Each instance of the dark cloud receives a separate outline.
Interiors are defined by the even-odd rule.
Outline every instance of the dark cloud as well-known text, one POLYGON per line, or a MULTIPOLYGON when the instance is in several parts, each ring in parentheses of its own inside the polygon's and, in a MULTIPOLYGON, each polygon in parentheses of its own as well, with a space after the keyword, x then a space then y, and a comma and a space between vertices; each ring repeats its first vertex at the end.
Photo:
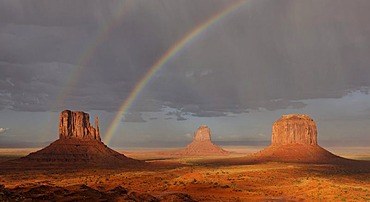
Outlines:
MULTIPOLYGON (((202 117, 225 116, 262 108, 269 110, 288 108, 301 108, 306 105, 300 100, 320 98, 339 98, 355 90, 370 87, 370 30, 369 17, 370 2, 366 0, 290 1, 252 0, 230 15, 220 20, 195 39, 167 63, 150 81, 133 105, 128 120, 143 122, 140 112, 159 112, 165 107, 173 108, 177 113, 170 115, 179 120, 186 120, 190 115, 202 117)), ((20 111, 53 111, 68 108, 84 110, 97 110, 116 111, 142 77, 162 54, 188 32, 232 2, 223 0, 195 1, 182 0, 178 1, 164 0, 145 1, 137 0, 103 2, 95 0, 39 1, 4 0, 0 2, 0 109, 10 109, 20 111), (113 27, 106 26, 114 23, 113 27)))
POLYGON ((138 123, 145 122, 147 121, 142 118, 142 114, 138 112, 130 112, 125 114, 124 115, 122 121, 123 122, 136 122, 138 123))
POLYGON ((272 110, 290 107, 294 108, 306 106, 298 100, 304 99, 325 98, 337 98, 346 95, 349 91, 370 85, 370 79, 363 76, 369 74, 370 59, 364 55, 370 50, 369 25, 362 20, 370 17, 363 6, 369 9, 370 3, 363 1, 350 2, 346 1, 330 1, 325 3, 318 1, 303 2, 287 1, 278 2, 270 1, 260 1, 252 6, 243 8, 245 12, 239 12, 217 29, 192 46, 191 50, 185 52, 163 72, 162 78, 158 79, 156 85, 165 92, 171 92, 182 95, 182 99, 171 95, 160 94, 161 98, 166 97, 172 107, 180 109, 188 105, 195 105, 197 109, 191 108, 192 111, 213 111, 221 113, 228 112, 243 112, 248 109, 257 109, 261 107, 272 110), (341 16, 345 13, 346 17, 341 16))
POLYGON ((297 109, 302 108, 306 106, 306 104, 300 101, 292 101, 280 99, 275 99, 277 100, 272 100, 268 102, 263 105, 265 109, 270 110, 281 109, 288 108, 297 109))
MULTIPOLYGON (((171 111, 166 113, 165 115, 170 116, 175 116, 176 118, 176 120, 181 121, 187 120, 188 119, 183 116, 187 114, 186 113, 176 110, 175 111, 171 111)), ((166 117, 166 119, 172 119, 172 117, 166 117)))
POLYGON ((175 119, 178 121, 182 121, 187 120, 187 119, 181 116, 179 116, 175 119))
POLYGON ((200 117, 213 117, 224 116, 228 115, 226 113, 214 111, 200 111, 196 113, 193 115, 200 117))
POLYGON ((184 117, 180 114, 175 115, 177 116, 176 119, 178 121, 183 121, 188 119, 184 117))

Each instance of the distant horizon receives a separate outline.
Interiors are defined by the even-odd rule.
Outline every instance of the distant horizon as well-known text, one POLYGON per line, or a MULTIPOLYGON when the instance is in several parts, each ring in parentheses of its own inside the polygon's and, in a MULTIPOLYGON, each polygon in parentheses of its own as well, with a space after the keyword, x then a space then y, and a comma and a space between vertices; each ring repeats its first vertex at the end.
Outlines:
MULTIPOLYGON (((181 148, 186 147, 186 145, 191 143, 191 141, 187 142, 156 142, 152 144, 144 143, 137 143, 129 142, 125 145, 116 145, 108 146, 115 149, 132 148, 181 148)), ((240 147, 266 147, 270 145, 272 141, 212 141, 213 143, 222 147, 233 147, 231 146, 240 147)), ((47 146, 55 141, 45 142, 34 143, 36 142, 22 143, 20 144, 16 142, 5 144, 0 144, 0 148, 6 149, 7 148, 11 149, 12 148, 18 149, 27 148, 42 148, 47 146)), ((356 144, 350 145, 343 142, 332 142, 326 141, 321 144, 319 140, 318 144, 323 147, 354 147, 358 148, 363 147, 370 147, 367 143, 362 144, 356 144)))

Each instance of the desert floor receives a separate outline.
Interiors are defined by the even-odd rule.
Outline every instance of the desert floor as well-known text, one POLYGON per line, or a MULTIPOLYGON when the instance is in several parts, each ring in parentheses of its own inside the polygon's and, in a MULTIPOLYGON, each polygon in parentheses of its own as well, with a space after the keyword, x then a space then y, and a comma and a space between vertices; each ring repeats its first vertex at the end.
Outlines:
MULTIPOLYGON (((195 201, 370 201, 370 168, 358 166, 347 166, 320 164, 310 164, 278 163, 274 162, 244 165, 234 165, 228 164, 228 159, 239 158, 259 150, 259 148, 251 147, 224 147, 230 151, 235 151, 232 155, 221 157, 184 157, 168 155, 171 150, 148 149, 136 150, 125 150, 121 152, 130 157, 148 161, 150 166, 144 168, 100 169, 92 168, 88 169, 56 170, 0 170, 0 184, 13 191, 45 185, 49 187, 59 187, 66 188, 86 186, 98 191, 105 192, 119 186, 131 192, 146 193, 158 198, 169 193, 182 193, 190 195, 195 201)), ((370 148, 337 148, 327 148, 331 151, 342 156, 355 159, 370 160, 370 148)), ((24 156, 35 149, 0 149, 0 162, 24 156)), ((36 193, 37 196, 42 196, 42 193, 36 193)), ((0 197, 4 193, 0 191, 0 197)), ((18 199, 22 200, 21 194, 18 199)), ((49 198, 38 198, 46 200, 49 198)))

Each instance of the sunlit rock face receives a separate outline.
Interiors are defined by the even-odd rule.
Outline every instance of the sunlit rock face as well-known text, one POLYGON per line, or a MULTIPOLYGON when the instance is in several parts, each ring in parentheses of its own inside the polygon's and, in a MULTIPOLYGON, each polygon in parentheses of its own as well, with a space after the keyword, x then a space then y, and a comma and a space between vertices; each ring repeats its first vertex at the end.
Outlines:
POLYGON ((193 142, 188 145, 182 153, 184 155, 198 156, 213 155, 224 155, 229 153, 218 146, 212 143, 211 139, 211 135, 210 128, 205 125, 201 125, 197 130, 194 136, 193 141, 193 142))
POLYGON ((303 114, 291 114, 287 115, 284 115, 272 125, 272 146, 281 145, 299 144, 310 145, 317 145, 317 130, 315 122, 307 115, 303 114))
POLYGON ((98 118, 95 119, 95 127, 92 126, 89 121, 89 114, 81 111, 75 111, 65 110, 60 113, 59 128, 59 139, 55 141, 48 146, 38 151, 31 153, 27 156, 20 159, 20 161, 31 167, 40 167, 47 168, 51 167, 55 168, 66 167, 90 167, 92 166, 97 167, 114 167, 137 166, 144 165, 144 162, 129 158, 122 154, 111 149, 102 142, 100 137, 98 123, 98 118))
POLYGON ((270 146, 256 153, 252 156, 254 160, 263 162, 265 161, 288 162, 311 163, 347 163, 348 161, 331 153, 318 145, 317 142, 317 130, 315 122, 308 115, 300 114, 291 114, 287 115, 284 115, 273 124, 272 129, 272 142, 270 146))
POLYGON ((59 123, 59 139, 77 138, 80 139, 90 139, 101 140, 99 132, 98 119, 96 116, 95 123, 95 127, 93 127, 90 123, 89 114, 81 111, 77 111, 63 110, 65 111, 61 112, 59 123))
POLYGON ((197 130, 195 134, 194 139, 193 141, 198 142, 207 141, 211 141, 210 128, 208 127, 209 126, 204 125, 200 126, 197 130))

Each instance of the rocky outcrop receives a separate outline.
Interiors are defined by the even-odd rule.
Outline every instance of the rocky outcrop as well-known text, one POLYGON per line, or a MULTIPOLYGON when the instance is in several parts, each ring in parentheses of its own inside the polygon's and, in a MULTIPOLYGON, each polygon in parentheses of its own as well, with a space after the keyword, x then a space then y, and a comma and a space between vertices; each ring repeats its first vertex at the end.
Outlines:
POLYGON ((90 139, 101 140, 99 130, 98 121, 98 117, 96 117, 95 122, 95 127, 93 127, 90 123, 89 114, 85 113, 81 111, 76 111, 76 112, 68 110, 63 110, 65 111, 61 112, 59 123, 59 139, 77 138, 80 139, 90 139))
POLYGON ((272 125, 272 138, 271 145, 263 150, 253 155, 254 161, 269 161, 288 162, 311 163, 342 163, 347 160, 337 156, 324 149, 317 144, 317 130, 315 122, 308 115, 300 114, 291 114, 287 115, 284 115, 272 125))
POLYGON ((191 144, 187 145, 187 147, 182 151, 181 152, 182 155, 201 156, 210 155, 224 155, 229 153, 218 146, 212 143, 211 138, 210 128, 205 125, 201 125, 197 130, 194 136, 193 141, 191 144))
POLYGON ((313 145, 317 145, 317 130, 315 122, 307 115, 303 114, 292 114, 288 115, 284 115, 272 125, 272 145, 279 145, 298 144, 313 145))
POLYGON ((193 139, 194 142, 202 142, 211 141, 210 128, 208 126, 204 125, 203 125, 199 127, 196 132, 193 139))
POLYGON ((59 169, 61 168, 72 167, 76 168, 81 167, 119 167, 143 165, 144 162, 129 158, 122 154, 111 149, 104 144, 101 140, 99 132, 98 118, 95 119, 95 127, 92 126, 89 121, 89 114, 79 111, 75 111, 66 110, 61 112, 59 126, 59 139, 55 141, 48 146, 36 152, 32 153, 25 157, 20 159, 21 162, 27 162, 30 168, 36 167, 55 168, 59 169))
POLYGON ((155 202, 159 201, 164 202, 168 201, 185 202, 191 202, 195 201, 188 194, 180 193, 165 193, 159 198, 156 197, 147 193, 142 193, 134 191, 130 191, 124 187, 118 186, 110 190, 98 189, 82 184, 76 184, 63 187, 47 184, 43 185, 28 183, 30 184, 18 186, 14 188, 0 188, 0 201, 20 201, 37 201, 130 201, 151 202, 155 202))

